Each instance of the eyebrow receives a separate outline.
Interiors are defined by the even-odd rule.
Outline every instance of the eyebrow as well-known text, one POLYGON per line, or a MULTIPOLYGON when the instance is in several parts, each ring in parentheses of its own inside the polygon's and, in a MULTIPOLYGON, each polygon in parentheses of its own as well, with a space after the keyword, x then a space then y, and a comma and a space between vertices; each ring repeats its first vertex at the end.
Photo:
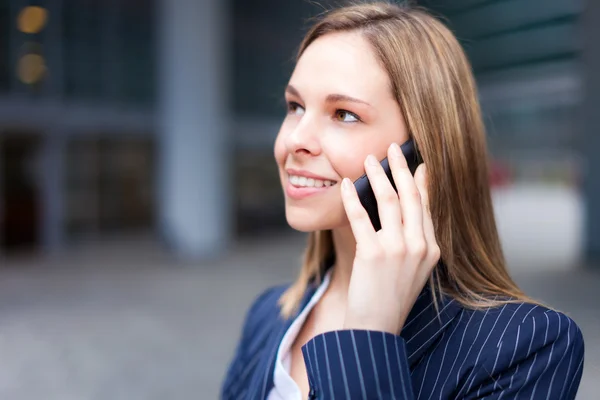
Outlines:
MULTIPOLYGON (((368 102, 349 96, 341 94, 329 94, 326 98, 326 102, 330 103, 337 102, 343 102, 341 101, 359 103, 364 104, 370 106, 368 102)), ((287 85, 286 92, 298 97, 301 98, 299 91, 295 87, 291 85, 287 85)))

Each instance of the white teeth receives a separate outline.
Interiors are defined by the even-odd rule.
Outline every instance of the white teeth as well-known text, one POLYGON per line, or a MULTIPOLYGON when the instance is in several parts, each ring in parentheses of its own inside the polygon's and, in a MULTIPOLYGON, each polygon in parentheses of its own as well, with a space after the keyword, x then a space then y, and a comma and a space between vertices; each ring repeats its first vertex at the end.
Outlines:
POLYGON ((321 180, 312 178, 308 178, 301 176, 289 175, 289 180, 292 185, 299 187, 315 187, 319 188, 324 187, 328 187, 333 185, 337 182, 328 180, 321 180))

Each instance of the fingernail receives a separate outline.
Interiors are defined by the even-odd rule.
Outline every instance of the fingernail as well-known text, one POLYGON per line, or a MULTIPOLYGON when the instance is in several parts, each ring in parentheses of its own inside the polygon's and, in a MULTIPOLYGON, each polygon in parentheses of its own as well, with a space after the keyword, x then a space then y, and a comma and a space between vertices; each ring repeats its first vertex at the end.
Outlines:
POLYGON ((403 155, 399 145, 396 143, 392 143, 392 144, 390 147, 391 152, 394 157, 398 157, 399 158, 403 155))
POLYGON ((367 163, 372 166, 376 166, 378 163, 377 159, 372 155, 369 155, 367 158, 367 163))
POLYGON ((345 190, 349 190, 351 186, 351 182, 349 178, 344 178, 342 181, 342 189, 345 190))
POLYGON ((417 177, 421 182, 426 182, 427 178, 427 173, 426 166, 424 163, 418 166, 415 176, 416 179, 417 177), (418 172, 418 176, 417 174, 418 172))

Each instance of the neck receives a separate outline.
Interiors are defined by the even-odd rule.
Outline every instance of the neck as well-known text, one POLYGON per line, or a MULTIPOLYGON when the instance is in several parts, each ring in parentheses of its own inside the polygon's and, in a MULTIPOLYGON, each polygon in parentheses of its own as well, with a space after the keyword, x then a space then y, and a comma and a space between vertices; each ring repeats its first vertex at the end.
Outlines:
POLYGON ((354 236, 349 226, 337 228, 332 231, 333 244, 335 252, 335 262, 332 273, 330 284, 331 291, 340 294, 346 295, 348 290, 355 255, 356 243, 354 236))

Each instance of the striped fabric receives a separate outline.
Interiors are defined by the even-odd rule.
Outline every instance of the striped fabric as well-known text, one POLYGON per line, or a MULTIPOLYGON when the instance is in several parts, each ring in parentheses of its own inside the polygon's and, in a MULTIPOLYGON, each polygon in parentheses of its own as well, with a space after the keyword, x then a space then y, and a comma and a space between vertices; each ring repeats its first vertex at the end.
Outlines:
MULTIPOLYGON (((476 311, 465 309, 452 299, 441 299, 438 315, 434 306, 430 290, 427 286, 414 305, 400 336, 376 331, 342 330, 317 335, 305 344, 302 349, 310 386, 309 398, 316 399, 529 399, 574 399, 581 379, 584 361, 584 343, 581 331, 573 321, 564 314, 531 304, 521 303, 476 311)), ((270 288, 257 298, 247 314, 240 340, 222 386, 221 399, 265 399, 273 385, 274 360, 281 339, 295 317, 285 320, 280 317, 277 302, 285 287, 270 288)), ((315 289, 311 288, 305 295, 301 309, 307 304, 315 289)))

